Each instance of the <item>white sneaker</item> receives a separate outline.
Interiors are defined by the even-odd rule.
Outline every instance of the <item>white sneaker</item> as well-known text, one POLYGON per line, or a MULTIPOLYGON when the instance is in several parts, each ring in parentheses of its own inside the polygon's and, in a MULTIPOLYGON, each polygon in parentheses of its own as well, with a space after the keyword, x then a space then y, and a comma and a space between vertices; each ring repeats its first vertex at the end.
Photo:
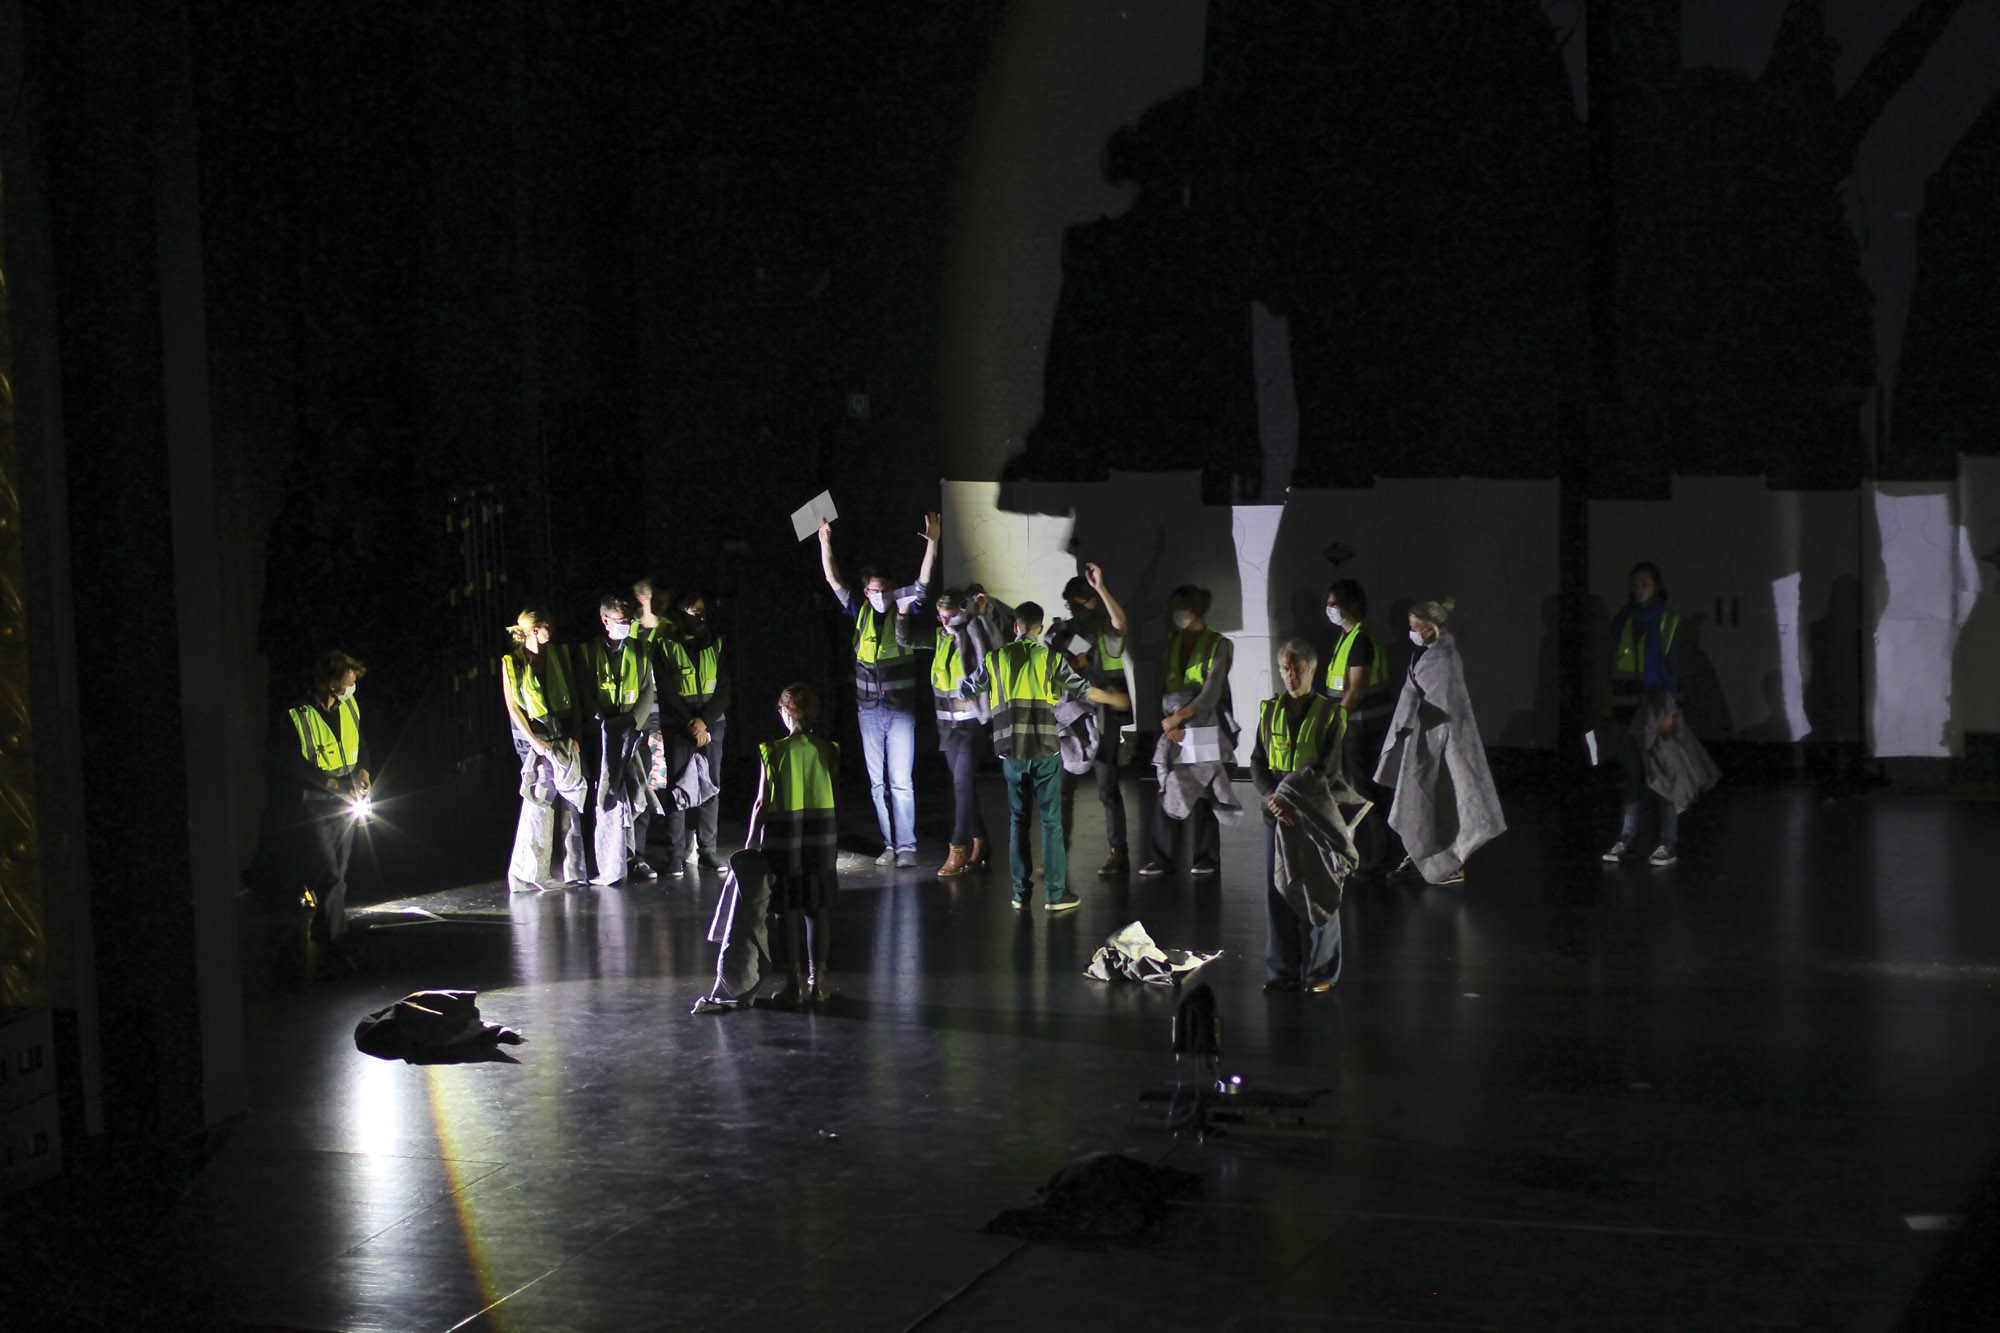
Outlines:
POLYGON ((1675 864, 1677 860, 1677 851, 1674 843, 1662 843, 1654 849, 1649 858, 1649 863, 1656 867, 1663 867, 1675 864))
POLYGON ((1618 863, 1623 861, 1628 855, 1630 848, 1626 840, 1621 838, 1602 854, 1602 860, 1607 863, 1618 863))

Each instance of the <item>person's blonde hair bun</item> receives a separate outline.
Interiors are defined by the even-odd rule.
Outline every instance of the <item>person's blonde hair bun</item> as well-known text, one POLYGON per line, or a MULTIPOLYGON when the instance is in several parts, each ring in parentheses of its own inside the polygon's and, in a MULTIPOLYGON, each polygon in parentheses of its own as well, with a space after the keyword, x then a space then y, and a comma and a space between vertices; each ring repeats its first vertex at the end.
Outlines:
POLYGON ((1447 624, 1451 612, 1455 609, 1456 601, 1454 597, 1447 597, 1437 601, 1422 602, 1413 606, 1409 614, 1415 619, 1441 628, 1447 624))
POLYGON ((524 644, 529 633, 535 629, 546 627, 549 623, 546 613, 537 608, 525 608, 520 612, 515 621, 507 627, 507 633, 516 645, 524 644))

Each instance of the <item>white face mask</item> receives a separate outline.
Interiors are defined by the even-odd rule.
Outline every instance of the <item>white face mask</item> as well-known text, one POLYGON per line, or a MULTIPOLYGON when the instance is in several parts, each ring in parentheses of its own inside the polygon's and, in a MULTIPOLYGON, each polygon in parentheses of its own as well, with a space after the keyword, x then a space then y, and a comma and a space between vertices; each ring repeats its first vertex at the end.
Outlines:
POLYGON ((607 632, 610 639, 615 642, 622 641, 628 637, 631 631, 631 625, 627 622, 620 622, 607 624, 607 632))
POLYGON ((1172 622, 1175 629, 1185 631, 1193 624, 1193 615, 1185 610, 1177 610, 1172 613, 1172 622))
POLYGON ((1337 607, 1330 605, 1325 608, 1326 619, 1335 626, 1344 627, 1346 623, 1337 607))
POLYGON ((886 613, 888 606, 888 596, 885 590, 869 590, 866 594, 866 599, 873 609, 879 614, 886 613))
POLYGON ((339 692, 338 697, 342 699, 351 699, 356 695, 357 686, 353 684, 349 684, 344 689, 339 692))
POLYGON ((1421 648, 1427 646, 1427 641, 1424 636, 1420 631, 1413 630, 1409 632, 1409 637, 1413 644, 1421 648))

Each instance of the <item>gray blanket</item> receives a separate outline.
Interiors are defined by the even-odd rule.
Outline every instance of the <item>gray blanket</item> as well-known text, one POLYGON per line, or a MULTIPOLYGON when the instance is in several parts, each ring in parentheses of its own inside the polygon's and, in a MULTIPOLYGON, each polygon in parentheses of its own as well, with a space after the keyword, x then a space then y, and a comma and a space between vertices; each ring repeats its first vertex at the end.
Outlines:
POLYGON ((1720 777, 1719 769, 1688 723, 1676 699, 1671 694, 1649 695, 1635 713, 1631 724, 1632 736, 1641 754, 1646 785, 1660 797, 1673 803, 1677 812, 1685 812, 1699 795, 1716 785, 1720 777), (1670 714, 1678 719, 1670 735, 1661 735, 1660 721, 1670 714))
POLYGON ((1341 778, 1330 779, 1315 769, 1287 772, 1275 791, 1300 815, 1297 825, 1277 824, 1273 887, 1292 909, 1315 929, 1339 910, 1346 880, 1359 860, 1352 832, 1373 805, 1341 778))
POLYGON ((1055 708, 1060 753, 1063 769, 1070 774, 1081 775, 1089 772, 1103 743, 1103 710, 1087 702, 1064 699, 1055 708))
MULTIPOLYGON (((721 946, 718 954, 715 983, 705 1002, 713 1008, 743 1003, 775 968, 769 929, 769 911, 772 877, 764 852, 750 847, 734 853, 706 939, 721 946)), ((697 1004, 695 1012, 703 1012, 703 1004, 697 1004)))
MULTIPOLYGON (((1186 819, 1200 800, 1207 799, 1219 819, 1232 822, 1242 817, 1243 809, 1234 796, 1227 762, 1186 763, 1180 759, 1181 747, 1162 730, 1153 758, 1162 809, 1175 820, 1186 819)), ((1219 725, 1222 735, 1222 752, 1226 755, 1234 754, 1238 732, 1232 717, 1220 711, 1208 719, 1193 719, 1192 725, 1219 725)), ((1163 718, 1196 698, 1195 691, 1182 691, 1163 696, 1161 704, 1163 718)))
POLYGON ((1396 789, 1388 820, 1412 862, 1429 883, 1441 882, 1460 869, 1472 852, 1505 831, 1506 826, 1464 680, 1461 660, 1451 634, 1441 632, 1435 643, 1416 660, 1399 697, 1374 781, 1396 789))

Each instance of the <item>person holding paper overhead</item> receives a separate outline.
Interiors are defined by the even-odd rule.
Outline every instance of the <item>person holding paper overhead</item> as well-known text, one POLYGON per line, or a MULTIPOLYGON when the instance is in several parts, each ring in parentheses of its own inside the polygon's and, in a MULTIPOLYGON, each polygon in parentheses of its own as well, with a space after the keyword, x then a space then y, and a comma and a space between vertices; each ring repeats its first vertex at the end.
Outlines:
POLYGON ((832 519, 822 519, 818 530, 823 573, 843 612, 854 620, 852 636, 858 718, 871 791, 885 848, 876 864, 910 869, 916 866, 913 776, 919 680, 916 655, 897 635, 895 620, 918 611, 929 602, 942 527, 941 513, 929 512, 924 519, 925 552, 911 602, 899 606, 890 581, 877 570, 862 568, 859 595, 843 580, 832 550, 832 519))
POLYGON ((1230 705, 1229 676, 1233 655, 1232 644, 1204 622, 1213 597, 1207 590, 1183 584, 1168 598, 1173 627, 1166 647, 1162 691, 1162 733, 1153 757, 1160 788, 1151 823, 1152 856, 1137 872, 1148 877, 1168 874, 1176 858, 1177 832, 1182 824, 1192 822, 1192 873, 1200 877, 1219 873, 1218 813, 1234 819, 1242 813, 1231 792, 1228 761, 1235 752, 1237 733, 1230 705))
MULTIPOLYGON (((1092 685, 1123 693, 1128 689, 1124 652, 1127 627, 1126 613, 1107 587, 1099 565, 1085 562, 1082 575, 1070 579, 1063 590, 1068 616, 1051 627, 1049 640, 1092 685)), ((1100 708, 1095 723, 1095 750, 1081 757, 1088 760, 1104 816, 1110 855, 1097 871, 1101 879, 1123 876, 1129 869, 1126 814, 1121 789, 1121 734, 1131 712, 1100 708)), ((1083 774, 1065 769, 1063 776, 1063 828, 1067 840, 1073 824, 1074 796, 1083 774)))
POLYGON ((1060 810, 1061 773, 1055 706, 1064 699, 1128 708, 1129 695, 1097 688, 1080 676, 1063 656, 1035 640, 1044 620, 1040 606, 1026 601, 1015 609, 1014 641, 987 654, 958 687, 961 698, 988 697, 992 717, 994 749, 1001 759, 1010 807, 1010 862, 1015 910, 1028 911, 1033 870, 1029 812, 1031 801, 1040 826, 1047 911, 1055 914, 1075 909, 1081 901, 1067 886, 1067 851, 1060 810))

